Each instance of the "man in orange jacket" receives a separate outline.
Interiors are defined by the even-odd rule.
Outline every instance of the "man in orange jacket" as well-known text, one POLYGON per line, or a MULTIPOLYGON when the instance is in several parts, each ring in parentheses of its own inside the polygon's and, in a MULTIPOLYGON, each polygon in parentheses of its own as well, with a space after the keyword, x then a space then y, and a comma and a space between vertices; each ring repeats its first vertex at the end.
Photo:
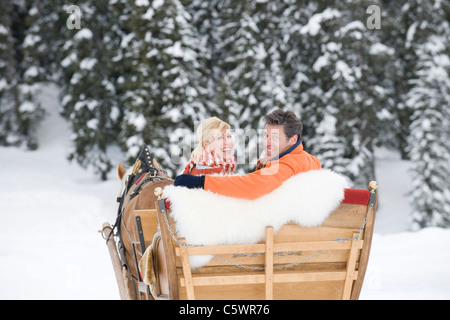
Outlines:
POLYGON ((299 173, 308 171, 321 169, 321 165, 318 159, 304 151, 301 139, 302 129, 302 124, 292 111, 284 111, 279 109, 269 114, 264 117, 265 125, 263 144, 264 147, 265 157, 258 161, 256 171, 242 176, 193 176, 185 174, 176 177, 174 184, 176 186, 184 186, 190 188, 202 188, 209 191, 220 194, 233 197, 249 199, 255 199, 269 193, 280 186, 286 180, 299 173))

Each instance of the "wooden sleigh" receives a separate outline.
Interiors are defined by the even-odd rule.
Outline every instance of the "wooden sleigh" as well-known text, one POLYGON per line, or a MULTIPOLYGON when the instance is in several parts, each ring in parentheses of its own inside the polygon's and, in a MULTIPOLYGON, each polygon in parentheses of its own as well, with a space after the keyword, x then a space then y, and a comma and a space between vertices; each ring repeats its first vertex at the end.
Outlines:
MULTIPOLYGON (((154 299, 310 299, 358 299, 360 294, 369 258, 377 204, 376 182, 371 182, 369 186, 370 190, 346 189, 344 200, 328 217, 322 225, 317 227, 304 227, 294 224, 284 224, 276 234, 270 225, 266 227, 265 240, 257 244, 202 246, 191 246, 182 238, 178 238, 168 209, 161 198, 162 192, 161 188, 156 188, 155 193, 158 197, 155 208, 150 210, 135 210, 134 214, 141 223, 141 245, 148 261, 140 271, 147 283, 139 281, 139 290, 154 299), (207 264, 200 268, 192 270, 189 263, 189 255, 211 255, 215 256, 207 264)), ((123 298, 124 278, 116 271, 119 288, 123 298)), ((110 251, 113 262, 118 259, 110 246, 110 251)))

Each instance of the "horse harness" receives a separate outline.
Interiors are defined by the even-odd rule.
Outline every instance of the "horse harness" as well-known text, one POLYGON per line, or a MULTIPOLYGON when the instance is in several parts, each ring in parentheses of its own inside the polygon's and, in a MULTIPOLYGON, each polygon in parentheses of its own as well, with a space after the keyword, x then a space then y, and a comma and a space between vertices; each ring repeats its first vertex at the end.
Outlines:
MULTIPOLYGON (((160 169, 158 164, 154 157, 149 151, 148 147, 144 146, 134 165, 132 172, 127 178, 124 190, 121 196, 116 199, 119 204, 118 211, 116 220, 111 230, 117 229, 115 236, 118 236, 117 246, 122 266, 128 268, 125 256, 125 249, 122 238, 122 234, 120 226, 123 226, 132 245, 133 249, 134 258, 138 273, 136 280, 142 281, 139 271, 136 253, 135 242, 131 237, 123 221, 123 212, 126 205, 142 191, 144 185, 150 182, 152 182, 169 179, 166 172, 160 169)), ((142 226, 139 216, 136 216, 136 221, 139 237, 139 243, 142 251, 145 251, 145 242, 144 242, 142 226)))

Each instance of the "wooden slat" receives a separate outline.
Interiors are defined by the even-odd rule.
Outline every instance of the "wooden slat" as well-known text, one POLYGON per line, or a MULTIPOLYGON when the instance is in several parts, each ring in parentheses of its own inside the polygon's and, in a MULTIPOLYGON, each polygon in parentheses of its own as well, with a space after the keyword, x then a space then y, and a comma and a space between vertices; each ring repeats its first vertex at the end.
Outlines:
MULTIPOLYGON (((294 271, 298 272, 319 271, 317 272, 328 271, 346 271, 347 260, 336 262, 314 262, 320 255, 309 261, 292 266, 288 268, 278 269, 275 268, 278 264, 274 264, 274 271, 278 273, 286 271, 290 272, 294 271)), ((240 268, 236 266, 232 265, 228 263, 222 265, 216 266, 210 266, 208 265, 198 269, 192 270, 192 275, 199 275, 203 274, 205 275, 209 274, 210 275, 228 273, 245 273, 256 272, 252 269, 240 268)), ((182 275, 182 270, 181 265, 178 270, 178 275, 182 275)), ((252 266, 264 266, 264 263, 258 264, 260 265, 255 264, 252 266)), ((291 261, 291 263, 299 261, 299 258, 295 261, 291 261)), ((348 251, 347 253, 347 259, 348 257, 348 251)))
MULTIPOLYGON (((199 255, 222 254, 233 254, 256 253, 264 253, 266 249, 264 244, 253 244, 251 245, 230 245, 210 246, 188 247, 186 248, 189 255, 199 255)), ((315 242, 281 243, 274 243, 273 248, 274 252, 297 251, 326 250, 348 250, 351 246, 351 241, 344 242, 334 241, 313 241, 315 242)), ((180 256, 180 251, 178 246, 175 250, 177 256, 180 256)))
MULTIPOLYGON (((239 274, 231 274, 227 273, 223 274, 209 275, 192 275, 192 282, 194 286, 200 286, 223 285, 246 284, 254 284, 259 283, 263 284, 265 281, 265 273, 259 273, 249 272, 251 273, 239 274)), ((182 287, 183 286, 186 286, 186 280, 184 276, 180 277, 182 287)))
POLYGON ((299 250, 300 251, 305 251, 328 250, 346 250, 350 249, 351 245, 350 241, 345 242, 335 241, 313 241, 309 242, 289 243, 284 243, 274 244, 274 252, 293 251, 299 250))
MULTIPOLYGON (((192 270, 193 273, 202 273, 209 272, 213 269, 230 267, 236 269, 237 267, 230 266, 230 261, 234 264, 255 265, 264 266, 264 256, 262 255, 255 256, 255 255, 248 256, 242 255, 230 255, 217 255, 226 261, 213 258, 203 267, 192 270)), ((331 263, 345 263, 348 258, 348 250, 322 250, 322 253, 314 257, 314 259, 308 260, 302 263, 302 265, 320 263, 324 264, 331 263)), ((290 255, 288 251, 285 255, 274 255, 274 265, 283 265, 297 262, 318 253, 317 249, 316 251, 290 251, 294 253, 290 255)), ((181 260, 177 258, 177 267, 181 268, 181 260)))
POLYGON ((319 226, 321 227, 302 227, 298 225, 294 224, 284 224, 275 234, 274 239, 274 243, 289 242, 321 241, 330 240, 341 237, 351 237, 353 232, 359 230, 360 226, 357 228, 329 227, 319 226))
MULTIPOLYGON (((180 249, 181 258, 185 284, 186 288, 187 298, 189 300, 194 300, 195 298, 194 290, 193 285, 191 270, 189 261, 189 257, 187 251, 187 247, 185 246, 181 246, 180 249)), ((186 242, 184 238, 180 239, 179 239, 181 243, 186 244, 186 242)))
MULTIPOLYGON (((342 297, 343 300, 348 300, 351 296, 351 290, 353 285, 353 281, 357 279, 357 275, 355 273, 356 264, 360 248, 363 241, 359 240, 353 240, 351 243, 351 247, 347 264, 347 268, 342 297)), ((353 238, 357 236, 356 231, 353 235, 353 238)))
POLYGON ((273 249, 274 251, 273 244, 273 227, 266 227, 266 239, 265 262, 265 296, 266 300, 273 300, 273 249))
MULTIPOLYGON (((219 254, 232 254, 255 253, 265 253, 265 244, 250 244, 248 245, 225 245, 209 246, 187 247, 188 253, 190 255, 198 255, 219 254)), ((180 254, 178 246, 175 250, 178 257, 180 254)))
MULTIPOLYGON (((235 274, 231 274, 227 273, 214 275, 192 275, 192 282, 194 286, 232 285, 249 284, 261 284, 265 283, 265 274, 261 272, 249 272, 251 273, 235 274)), ((325 271, 319 272, 315 271, 297 272, 282 272, 273 274, 273 282, 276 283, 303 282, 331 281, 344 281, 346 276, 346 271, 342 270, 340 271, 325 271)), ((181 286, 186 286, 186 277, 180 276, 181 286)))
MULTIPOLYGON (((341 298, 343 281, 318 281, 314 282, 287 282, 274 284, 274 299, 283 300, 336 300, 341 298)), ((196 299, 201 300, 224 300, 222 299, 233 300, 260 300, 264 299, 264 284, 258 284, 227 285, 205 286, 195 286, 196 299)), ((180 299, 187 299, 185 292, 185 287, 180 286, 180 299)))
POLYGON ((279 273, 274 275, 274 281, 278 283, 289 282, 308 282, 329 281, 340 281, 345 279, 346 271, 323 271, 319 272, 315 271, 309 271, 307 272, 285 272, 279 273))

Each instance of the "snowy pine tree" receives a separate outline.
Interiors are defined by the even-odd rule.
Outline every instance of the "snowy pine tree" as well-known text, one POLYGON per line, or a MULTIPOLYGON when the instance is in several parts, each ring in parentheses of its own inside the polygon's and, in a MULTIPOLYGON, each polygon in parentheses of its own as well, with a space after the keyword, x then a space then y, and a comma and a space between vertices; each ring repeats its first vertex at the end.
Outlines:
POLYGON ((387 93, 391 102, 383 106, 383 110, 376 117, 383 120, 383 134, 377 137, 377 144, 386 147, 399 151, 402 159, 408 159, 407 142, 411 120, 411 110, 405 106, 405 95, 409 89, 408 79, 412 78, 413 75, 412 70, 415 64, 414 54, 410 47, 405 44, 408 30, 407 26, 412 24, 415 19, 410 13, 404 1, 397 2, 384 2, 382 9, 382 32, 378 34, 380 38, 380 42, 394 52, 390 54, 388 59, 381 60, 381 66, 383 71, 385 83, 383 86, 387 93))
POLYGON ((234 12, 229 16, 233 21, 226 21, 220 31, 220 37, 222 41, 219 46, 219 50, 224 54, 221 60, 222 79, 221 79, 219 96, 223 99, 220 105, 223 111, 222 118, 228 121, 237 134, 236 146, 239 164, 245 165, 257 157, 255 150, 256 144, 256 131, 252 131, 257 127, 259 120, 271 106, 266 103, 262 89, 265 70, 264 60, 267 54, 263 44, 256 38, 260 32, 255 23, 249 10, 237 5, 234 12), (252 150, 245 150, 251 145, 253 146, 252 150), (247 156, 246 151, 250 152, 247 156))
POLYGON ((319 124, 315 129, 315 134, 308 143, 310 145, 314 147, 314 151, 321 163, 323 168, 329 169, 342 174, 346 174, 347 168, 349 161, 345 156, 346 144, 345 138, 337 134, 336 130, 337 126, 338 110, 329 106, 324 108, 323 117, 319 124))
POLYGON ((415 1, 407 7, 416 15, 416 20, 409 28, 407 42, 412 47, 416 57, 416 66, 414 70, 414 78, 409 81, 411 87, 406 96, 405 104, 412 112, 410 129, 409 144, 410 157, 412 161, 412 174, 414 183, 412 187, 410 199, 414 210, 412 214, 413 225, 414 229, 432 226, 437 227, 450 227, 450 191, 448 187, 448 178, 450 174, 450 105, 450 26, 448 18, 450 17, 450 6, 447 2, 435 1, 429 2, 415 1))
POLYGON ((115 22, 108 8, 109 1, 105 0, 99 1, 86 0, 79 4, 82 14, 82 28, 65 31, 69 34, 63 48, 64 57, 61 62, 64 78, 62 105, 62 114, 70 121, 73 132, 72 138, 73 148, 70 153, 69 159, 75 159, 82 167, 91 168, 104 180, 113 166, 107 152, 109 146, 114 144, 117 140, 121 115, 116 92, 115 84, 117 76, 115 71, 113 58, 119 40, 115 35, 115 22))
POLYGON ((2 1, 0 4, 0 66, 0 145, 8 145, 16 143, 16 118, 13 101, 13 97, 11 91, 16 80, 15 78, 14 57, 14 40, 11 32, 12 18, 12 6, 10 2, 2 1))
POLYGON ((25 57, 23 44, 30 25, 28 21, 29 16, 32 12, 27 1, 16 0, 9 2, 3 2, 0 5, 0 36, 2 44, 0 48, 0 128, 2 132, 0 135, 0 144, 5 145, 22 145, 29 149, 36 149, 38 145, 35 135, 35 131, 37 126, 44 116, 44 111, 36 100, 39 87, 36 83, 37 70, 34 66, 29 64, 25 57))
POLYGON ((171 173, 178 172, 189 159, 191 147, 191 138, 185 136, 188 131, 192 132, 195 124, 206 118, 214 106, 208 99, 209 94, 208 83, 211 76, 206 65, 208 53, 203 43, 199 41, 190 15, 179 0, 155 1, 151 2, 143 0, 130 4, 130 15, 125 23, 128 31, 121 41, 122 57, 119 61, 123 64, 124 72, 119 78, 119 88, 123 93, 121 99, 125 112, 122 137, 130 158, 135 158, 144 142, 150 145, 158 160, 171 173), (180 130, 185 133, 181 142, 178 138, 180 130), (177 155, 182 151, 182 159, 177 155))
POLYGON ((56 82, 60 81, 61 76, 60 63, 63 52, 62 47, 66 39, 71 33, 66 24, 69 14, 63 10, 67 7, 59 6, 58 0, 51 0, 41 1, 27 0, 29 3, 28 10, 28 14, 25 20, 27 26, 27 30, 22 44, 24 61, 27 67, 32 69, 28 71, 36 83, 50 81, 56 82))
MULTIPOLYGON (((306 22, 298 29, 298 33, 306 38, 303 62, 302 75, 300 79, 303 88, 301 98, 306 138, 312 137, 311 151, 337 171, 346 173, 357 187, 366 187, 368 181, 374 179, 374 147, 377 141, 377 131, 383 128, 383 119, 378 118, 379 113, 389 104, 389 92, 385 89, 386 85, 381 61, 390 57, 394 51, 381 43, 378 35, 366 27, 364 19, 365 7, 347 2, 327 6, 323 5, 310 6, 310 15, 306 22), (329 124, 336 127, 326 128, 329 124), (330 158, 334 153, 334 161, 330 158), (336 144, 334 148, 330 149, 333 144, 336 144), (328 156, 323 155, 324 150, 328 156)), ((384 117, 390 119, 391 114, 385 110, 384 117)))
POLYGON ((270 4, 254 1, 241 2, 223 1, 219 8, 219 16, 223 26, 218 28, 218 49, 221 54, 219 62, 221 76, 216 99, 217 103, 222 109, 221 117, 228 122, 236 132, 237 161, 245 171, 254 170, 259 155, 257 130, 261 128, 261 120, 264 115, 277 108, 287 107, 286 89, 284 83, 279 50, 274 32, 275 26, 273 18, 276 8, 271 8, 270 4))
POLYGON ((345 172, 346 161, 344 157, 346 146, 345 139, 336 132, 337 118, 339 109, 329 102, 330 96, 326 94, 331 82, 329 75, 330 71, 330 65, 329 57, 339 49, 338 44, 334 42, 328 43, 328 35, 330 31, 329 20, 338 19, 340 14, 337 10, 330 8, 324 2, 321 7, 317 2, 291 4, 286 11, 285 17, 282 27, 285 40, 285 60, 284 71, 286 82, 291 92, 296 95, 294 99, 294 109, 300 114, 304 127, 304 137, 303 142, 307 150, 318 157, 324 167, 340 172, 345 172))

